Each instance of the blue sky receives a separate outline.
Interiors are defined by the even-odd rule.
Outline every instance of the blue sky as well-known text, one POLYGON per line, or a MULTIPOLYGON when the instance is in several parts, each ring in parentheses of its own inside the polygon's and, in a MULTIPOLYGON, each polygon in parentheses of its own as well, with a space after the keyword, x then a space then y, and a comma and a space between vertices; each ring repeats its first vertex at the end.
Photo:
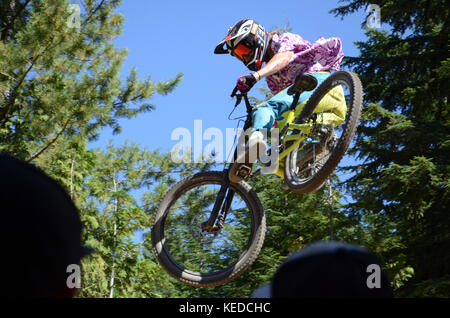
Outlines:
MULTIPOLYGON (((236 127, 236 121, 226 119, 234 104, 229 95, 238 77, 249 72, 241 62, 228 55, 214 55, 213 51, 216 45, 225 37, 227 29, 240 19, 249 18, 256 20, 270 30, 289 23, 293 33, 297 33, 310 42, 314 42, 321 36, 326 38, 336 36, 342 39, 344 55, 353 56, 360 54, 352 42, 364 40, 365 37, 360 25, 366 18, 366 12, 355 13, 342 20, 331 15, 328 11, 340 5, 337 0, 316 1, 311 0, 263 1, 205 1, 153 1, 136 0, 124 1, 118 12, 124 15, 125 21, 122 35, 114 41, 118 48, 128 48, 129 53, 123 67, 122 75, 124 79, 132 67, 136 67, 141 79, 151 76, 153 81, 166 80, 176 76, 179 72, 184 73, 183 80, 177 89, 167 96, 155 96, 150 101, 157 109, 134 119, 120 121, 124 131, 118 135, 111 135, 111 129, 106 128, 102 131, 99 139, 89 146, 104 148, 110 139, 116 145, 122 145, 125 140, 136 142, 139 146, 153 149, 158 147, 163 151, 169 151, 178 142, 171 139, 171 132, 178 127, 183 127, 193 131, 194 120, 202 120, 203 130, 213 127, 223 130, 236 127)), ((243 106, 236 114, 244 114, 243 106)), ((263 79, 256 87, 266 84, 263 79)), ((203 147, 210 142, 204 140, 203 147)))

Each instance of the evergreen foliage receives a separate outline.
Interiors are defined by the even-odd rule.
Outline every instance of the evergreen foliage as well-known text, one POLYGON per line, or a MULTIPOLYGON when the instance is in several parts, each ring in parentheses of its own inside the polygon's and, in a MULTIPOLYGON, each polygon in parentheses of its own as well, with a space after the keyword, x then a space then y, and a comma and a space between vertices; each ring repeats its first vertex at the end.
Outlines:
POLYGON ((382 26, 388 26, 390 31, 366 28, 367 41, 355 43, 361 52, 359 56, 345 58, 344 64, 359 74, 365 89, 365 105, 362 122, 359 127, 354 148, 350 151, 364 163, 348 168, 356 174, 345 184, 355 201, 348 206, 348 211, 371 229, 370 236, 372 247, 382 255, 398 289, 397 294, 403 296, 449 296, 450 253, 449 180, 450 165, 449 158, 450 122, 448 96, 450 91, 449 54, 449 6, 445 1, 418 1, 342 1, 348 3, 331 11, 336 15, 343 17, 360 9, 365 9, 371 2, 380 5, 382 26))
MULTIPOLYGON (((382 26, 389 30, 366 29, 367 41, 356 43, 360 56, 345 58, 345 66, 358 74, 365 89, 365 102, 362 119, 350 153, 362 163, 343 169, 352 176, 344 182, 332 175, 333 205, 329 204, 329 190, 327 186, 315 193, 300 196, 283 189, 278 177, 263 175, 249 181, 261 199, 267 215, 267 230, 264 245, 258 258, 242 276, 226 285, 207 289, 199 289, 184 285, 169 277, 157 262, 151 248, 150 225, 159 201, 174 183, 195 172, 222 168, 207 161, 194 164, 173 162, 169 153, 144 149, 132 143, 89 151, 88 142, 98 137, 102 128, 109 127, 120 134, 120 120, 133 118, 154 108, 148 101, 156 94, 168 94, 181 82, 182 74, 158 84, 147 78, 141 81, 136 70, 132 70, 123 83, 120 74, 127 51, 114 47, 111 41, 121 33, 124 17, 116 13, 120 0, 80 0, 80 26, 75 27, 68 0, 0 0, 0 150, 38 165, 64 187, 79 208, 84 226, 83 243, 94 248, 96 252, 83 260, 83 288, 79 297, 247 297, 258 287, 269 282, 281 262, 291 253, 311 243, 332 238, 365 246, 379 256, 399 297, 448 297, 450 293, 450 200, 449 181, 450 129, 448 95, 450 91, 449 24, 449 7, 444 0, 361 1, 349 0, 330 12, 342 18, 375 2, 380 6, 382 26)), ((209 198, 192 195, 184 203, 194 211, 209 198)), ((236 241, 244 233, 229 230, 236 241)), ((264 100, 271 97, 269 90, 263 90, 264 100)))

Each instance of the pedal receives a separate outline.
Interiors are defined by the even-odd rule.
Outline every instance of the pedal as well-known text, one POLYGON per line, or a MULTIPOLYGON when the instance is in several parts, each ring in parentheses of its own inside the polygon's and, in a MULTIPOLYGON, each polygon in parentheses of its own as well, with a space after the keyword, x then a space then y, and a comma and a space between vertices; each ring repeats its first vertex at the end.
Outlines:
POLYGON ((233 183, 238 183, 249 177, 252 171, 252 166, 254 165, 248 165, 244 163, 234 163, 231 167, 228 176, 229 176, 229 180, 233 183))
POLYGON ((245 179, 249 177, 251 173, 252 169, 251 167, 244 165, 241 165, 237 171, 236 175, 240 178, 245 179))

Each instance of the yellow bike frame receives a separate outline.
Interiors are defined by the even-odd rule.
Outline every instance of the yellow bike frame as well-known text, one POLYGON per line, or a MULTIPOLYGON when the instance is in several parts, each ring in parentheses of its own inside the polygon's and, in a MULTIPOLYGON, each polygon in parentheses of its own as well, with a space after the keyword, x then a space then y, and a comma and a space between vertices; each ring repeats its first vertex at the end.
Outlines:
MULTIPOLYGON (((312 128, 312 123, 298 124, 294 123, 295 118, 298 111, 294 110, 289 110, 284 114, 286 114, 285 119, 279 123, 278 123, 276 128, 280 131, 284 130, 283 134, 279 136, 279 140, 282 141, 284 150, 278 155, 278 169, 272 173, 279 176, 282 178, 284 178, 284 159, 287 155, 306 139, 307 139, 312 128), (297 130, 301 132, 300 134, 290 134, 288 133, 294 130, 297 130), (288 148, 287 145, 288 141, 290 144, 288 148)), ((267 166, 267 165, 258 160, 259 163, 263 166, 267 166)))

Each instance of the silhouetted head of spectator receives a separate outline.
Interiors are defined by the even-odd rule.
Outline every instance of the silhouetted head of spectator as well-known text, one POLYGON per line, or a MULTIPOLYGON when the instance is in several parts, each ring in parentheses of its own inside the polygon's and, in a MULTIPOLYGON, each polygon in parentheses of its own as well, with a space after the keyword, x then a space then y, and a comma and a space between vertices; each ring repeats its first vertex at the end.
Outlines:
POLYGON ((385 274, 381 269, 380 261, 375 255, 363 248, 356 245, 340 242, 317 242, 289 256, 277 270, 273 278, 272 283, 258 288, 251 296, 255 298, 317 298, 362 297, 366 298, 373 297, 393 297, 392 290, 385 274))
POLYGON ((67 272, 69 265, 73 264, 78 265, 86 250, 81 246, 81 223, 78 211, 71 199, 59 184, 32 165, 21 161, 7 155, 0 154, 0 203, 2 220, 1 241, 3 252, 3 260, 5 268, 2 277, 2 288, 7 297, 71 297, 76 294, 77 288, 68 288, 66 282, 71 272, 67 272))

